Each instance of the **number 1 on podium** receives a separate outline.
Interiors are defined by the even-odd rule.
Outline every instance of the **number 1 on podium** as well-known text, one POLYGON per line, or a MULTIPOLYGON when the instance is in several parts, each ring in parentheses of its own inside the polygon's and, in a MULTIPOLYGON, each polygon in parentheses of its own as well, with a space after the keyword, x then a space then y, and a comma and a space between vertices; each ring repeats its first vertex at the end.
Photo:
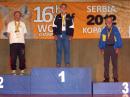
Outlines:
POLYGON ((59 78, 60 76, 60 79, 61 83, 65 83, 65 71, 61 71, 58 75, 59 78))

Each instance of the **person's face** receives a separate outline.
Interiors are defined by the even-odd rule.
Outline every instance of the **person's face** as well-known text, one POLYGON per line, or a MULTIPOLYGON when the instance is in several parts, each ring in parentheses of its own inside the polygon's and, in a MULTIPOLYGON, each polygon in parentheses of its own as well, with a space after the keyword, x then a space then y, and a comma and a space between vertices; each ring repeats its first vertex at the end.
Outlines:
POLYGON ((106 18, 106 25, 109 27, 113 26, 112 25, 112 18, 108 18, 107 20, 106 18))
POLYGON ((67 10, 67 6, 63 5, 60 7, 61 13, 65 14, 67 10))
POLYGON ((17 21, 19 21, 21 17, 21 15, 18 11, 16 14, 15 12, 14 19, 17 21))

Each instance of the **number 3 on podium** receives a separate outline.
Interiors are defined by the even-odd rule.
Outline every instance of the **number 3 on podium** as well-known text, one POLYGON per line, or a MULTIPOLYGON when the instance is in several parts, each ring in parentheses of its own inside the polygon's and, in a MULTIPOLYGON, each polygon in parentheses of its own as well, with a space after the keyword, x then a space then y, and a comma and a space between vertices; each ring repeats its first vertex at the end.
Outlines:
POLYGON ((0 89, 3 88, 4 88, 3 83, 4 79, 3 81, 3 77, 0 77, 0 89))
POLYGON ((61 71, 58 75, 59 78, 60 76, 60 81, 63 83, 65 83, 65 71, 61 71))
POLYGON ((122 85, 124 88, 122 91, 123 94, 122 97, 129 97, 128 92, 129 94, 129 84, 126 82, 125 81, 122 85))
POLYGON ((126 82, 125 81, 122 85, 124 88, 122 91, 123 94, 128 94, 129 92, 129 84, 126 82))

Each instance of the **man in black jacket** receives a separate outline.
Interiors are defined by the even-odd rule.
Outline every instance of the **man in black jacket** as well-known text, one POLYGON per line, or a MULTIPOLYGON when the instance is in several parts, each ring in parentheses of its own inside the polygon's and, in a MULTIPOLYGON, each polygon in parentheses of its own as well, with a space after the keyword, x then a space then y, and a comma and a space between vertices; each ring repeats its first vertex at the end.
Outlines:
POLYGON ((56 63, 57 67, 60 67, 61 66, 62 54, 62 47, 64 51, 64 56, 65 66, 69 66, 70 64, 70 40, 72 39, 74 31, 74 28, 73 17, 74 19, 73 15, 71 15, 66 12, 67 10, 67 4, 61 4, 60 7, 61 13, 56 16, 53 23, 53 33, 56 41, 57 53, 56 57, 57 57, 56 63))

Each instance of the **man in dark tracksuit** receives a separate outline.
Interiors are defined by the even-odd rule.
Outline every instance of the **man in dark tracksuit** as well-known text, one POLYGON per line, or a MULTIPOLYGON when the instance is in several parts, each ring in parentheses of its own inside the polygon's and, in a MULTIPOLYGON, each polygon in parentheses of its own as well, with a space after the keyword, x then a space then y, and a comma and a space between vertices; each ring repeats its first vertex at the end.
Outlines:
POLYGON ((57 57, 56 62, 57 67, 60 67, 61 66, 62 54, 62 49, 64 49, 64 56, 65 66, 69 66, 70 64, 70 40, 72 39, 74 30, 73 16, 69 14, 66 13, 67 5, 65 4, 61 4, 60 8, 61 12, 61 13, 56 16, 53 23, 53 32, 56 42, 57 52, 56 59, 57 57))
POLYGON ((102 53, 104 56, 104 78, 105 78, 104 82, 109 82, 109 67, 110 59, 112 60, 113 70, 113 76, 114 82, 118 82, 118 58, 119 48, 123 47, 122 46, 122 40, 120 34, 120 32, 119 32, 117 27, 114 24, 113 26, 112 19, 113 18, 109 17, 107 18, 106 19, 106 27, 102 30, 99 43, 99 48, 100 48, 102 53))

